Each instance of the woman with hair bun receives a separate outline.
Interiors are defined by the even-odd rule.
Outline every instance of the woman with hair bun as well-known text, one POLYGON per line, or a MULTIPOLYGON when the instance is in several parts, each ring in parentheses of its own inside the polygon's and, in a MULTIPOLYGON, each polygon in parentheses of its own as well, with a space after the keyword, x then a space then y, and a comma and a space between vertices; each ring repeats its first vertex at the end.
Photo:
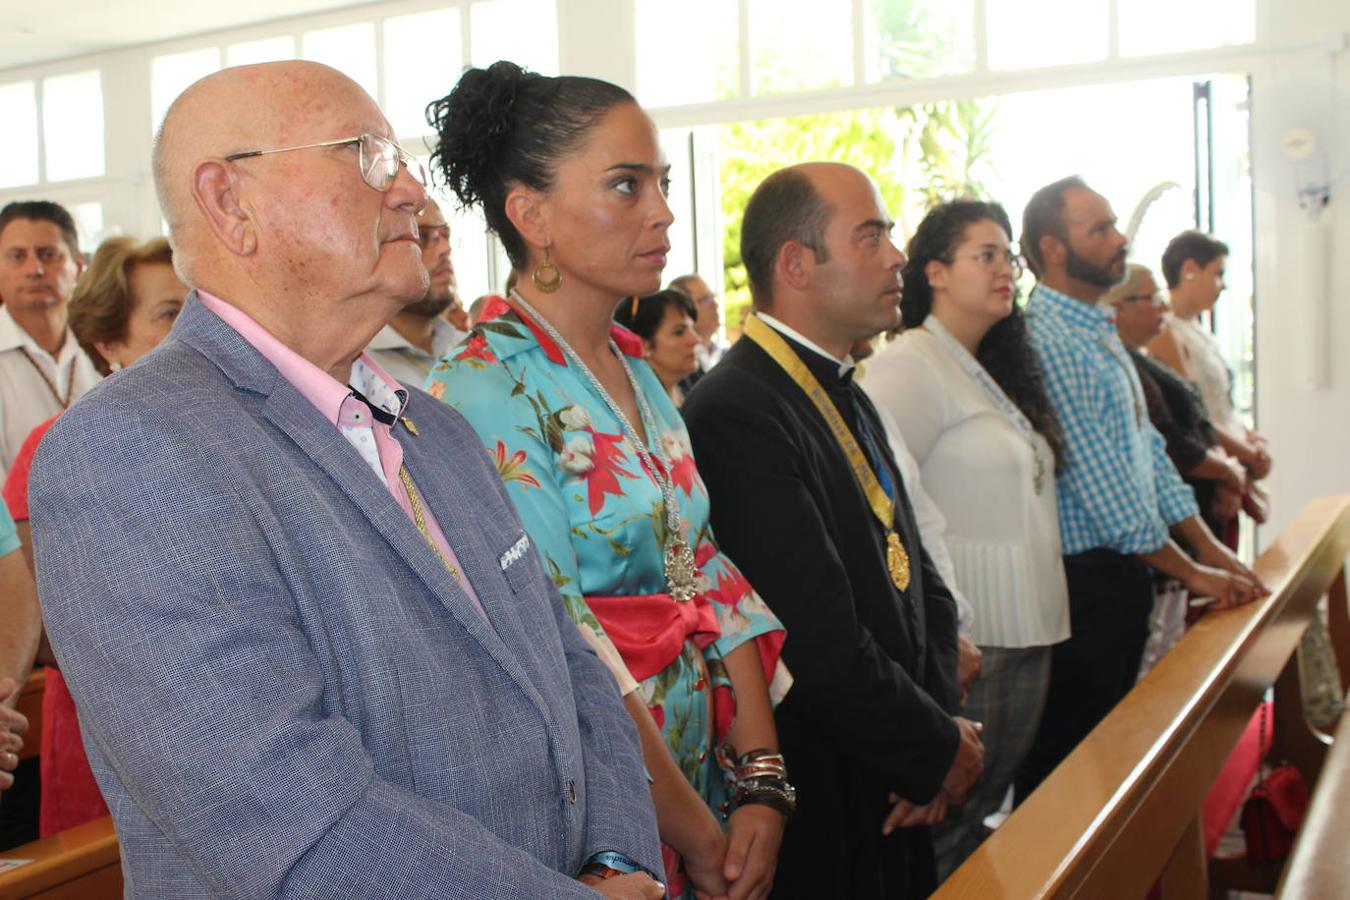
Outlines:
POLYGON ((1011 225, 1002 207, 991 203, 959 200, 932 208, 907 246, 901 303, 904 332, 869 363, 864 387, 880 409, 891 413, 920 468, 923 486, 947 521, 946 539, 958 583, 974 610, 973 636, 983 655, 981 674, 972 687, 962 715, 984 723, 985 773, 964 804, 933 830, 940 878, 944 878, 978 847, 986 832, 982 819, 997 810, 1036 733, 1048 687, 1052 645, 1069 637, 1068 593, 1060 546, 1055 471, 1063 461, 1063 439, 1014 297, 1021 264, 1010 248, 1011 225))
POLYGON ((489 305, 468 339, 432 370, 426 389, 463 413, 481 436, 568 611, 612 669, 641 739, 666 857, 665 879, 673 896, 763 896, 770 888, 785 819, 796 803, 777 744, 771 704, 790 684, 777 660, 784 636, 781 626, 718 547, 708 525, 709 503, 679 414, 634 337, 611 320, 620 299, 658 290, 669 246, 668 170, 653 123, 625 90, 594 78, 540 76, 505 61, 466 72, 453 91, 428 109, 439 138, 431 162, 465 206, 479 205, 518 273, 518 287, 489 305))

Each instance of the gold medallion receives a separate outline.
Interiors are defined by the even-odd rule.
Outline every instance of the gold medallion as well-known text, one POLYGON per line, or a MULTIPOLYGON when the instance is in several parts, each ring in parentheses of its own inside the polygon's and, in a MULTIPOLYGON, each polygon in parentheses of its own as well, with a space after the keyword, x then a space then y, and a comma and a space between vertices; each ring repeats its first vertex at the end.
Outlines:
POLYGON ((907 553, 897 534, 892 530, 887 536, 887 565, 892 581, 899 590, 907 590, 910 582, 910 561, 907 553))

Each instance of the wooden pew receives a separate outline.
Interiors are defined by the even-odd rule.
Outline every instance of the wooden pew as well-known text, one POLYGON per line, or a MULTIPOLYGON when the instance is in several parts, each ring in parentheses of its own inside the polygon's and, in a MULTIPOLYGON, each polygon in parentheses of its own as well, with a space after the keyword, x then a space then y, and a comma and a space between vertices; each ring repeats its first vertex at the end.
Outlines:
POLYGON ((0 859, 23 859, 31 862, 0 874, 0 900, 16 900, 20 898, 40 898, 44 900, 111 900, 122 897, 123 887, 119 849, 111 818, 105 817, 0 854, 0 859))
POLYGON ((1254 568, 1272 590, 1270 597, 1242 608, 1205 615, 1090 735, 939 890, 935 897, 1023 900, 1037 897, 1142 898, 1159 882, 1162 898, 1205 898, 1209 891, 1200 809, 1207 792, 1267 688, 1276 686, 1276 754, 1299 766, 1310 785, 1317 783, 1328 742, 1303 719, 1296 648, 1320 598, 1339 583, 1350 546, 1350 496, 1314 500, 1258 560, 1254 568))
POLYGON ((1342 715, 1325 765, 1278 890, 1278 897, 1293 900, 1320 900, 1350 895, 1350 854, 1346 853, 1345 840, 1350 831, 1350 716, 1342 715))

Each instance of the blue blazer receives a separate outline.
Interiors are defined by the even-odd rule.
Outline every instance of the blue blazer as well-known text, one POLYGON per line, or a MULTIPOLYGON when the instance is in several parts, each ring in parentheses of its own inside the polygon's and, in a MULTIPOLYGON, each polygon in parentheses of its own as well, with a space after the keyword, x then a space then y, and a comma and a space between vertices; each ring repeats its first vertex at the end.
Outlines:
POLYGON ((485 619, 352 446, 273 366, 218 317, 190 298, 169 339, 139 364, 101 383, 58 421, 40 445, 29 486, 35 551, 47 630, 77 706, 90 762, 116 822, 128 897, 337 897, 552 898, 597 896, 572 878, 593 852, 618 849, 654 872, 662 871, 657 833, 637 737, 609 673, 582 639, 539 561, 475 432, 455 411, 414 389, 407 412, 420 436, 396 425, 408 467, 482 601, 485 619))

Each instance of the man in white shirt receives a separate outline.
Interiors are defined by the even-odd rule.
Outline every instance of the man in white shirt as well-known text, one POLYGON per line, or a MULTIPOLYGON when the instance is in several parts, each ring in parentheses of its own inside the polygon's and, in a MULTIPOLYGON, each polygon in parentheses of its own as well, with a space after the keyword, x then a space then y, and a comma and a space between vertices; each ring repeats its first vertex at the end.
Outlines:
POLYGON ((421 388, 433 364, 468 333, 443 318, 442 313, 451 307, 460 305, 450 249, 449 226, 435 201, 430 201, 418 217, 419 241, 423 263, 430 275, 430 284, 426 296, 420 301, 405 307, 375 336, 366 351, 391 375, 404 384, 421 388))
POLYGON ((96 383, 100 377, 67 326, 67 305, 83 266, 74 221, 67 209, 48 201, 24 201, 7 204, 0 212, 0 368, 0 476, 4 476, 31 429, 64 410, 96 383))

